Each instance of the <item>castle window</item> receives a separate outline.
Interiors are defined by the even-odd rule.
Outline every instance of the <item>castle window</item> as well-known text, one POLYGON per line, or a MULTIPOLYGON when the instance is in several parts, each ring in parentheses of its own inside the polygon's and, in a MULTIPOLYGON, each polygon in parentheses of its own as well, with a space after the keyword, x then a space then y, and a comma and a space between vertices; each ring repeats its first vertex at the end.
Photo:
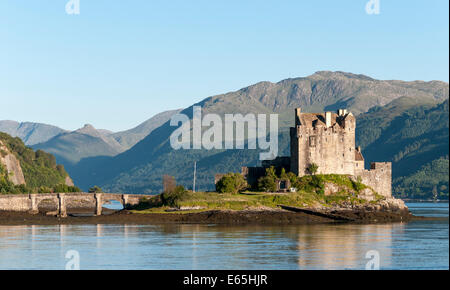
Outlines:
POLYGON ((316 136, 310 136, 309 139, 309 146, 311 147, 315 147, 316 145, 316 136))

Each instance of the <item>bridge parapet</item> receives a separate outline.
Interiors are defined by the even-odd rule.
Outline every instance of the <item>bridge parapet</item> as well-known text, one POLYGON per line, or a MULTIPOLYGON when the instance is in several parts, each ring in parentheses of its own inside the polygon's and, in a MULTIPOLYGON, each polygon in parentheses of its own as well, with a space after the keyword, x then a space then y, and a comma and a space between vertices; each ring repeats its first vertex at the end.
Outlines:
POLYGON ((58 215, 62 217, 67 217, 67 207, 71 205, 75 204, 91 208, 95 206, 95 214, 101 216, 103 204, 111 200, 115 200, 121 203, 125 209, 131 206, 138 204, 142 198, 149 198, 153 195, 124 194, 122 193, 86 193, 81 192, 77 193, 55 193, 33 194, 4 195, 0 195, 0 211, 7 211, 28 212, 36 215, 39 211, 39 204, 44 201, 52 203, 56 205, 58 215))

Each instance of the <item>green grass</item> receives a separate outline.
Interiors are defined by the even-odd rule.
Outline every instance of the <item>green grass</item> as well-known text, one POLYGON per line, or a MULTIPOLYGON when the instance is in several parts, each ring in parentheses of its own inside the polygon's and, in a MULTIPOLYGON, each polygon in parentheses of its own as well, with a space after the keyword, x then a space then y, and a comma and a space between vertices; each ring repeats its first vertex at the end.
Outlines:
MULTIPOLYGON (((292 193, 276 193, 244 192, 237 194, 210 192, 196 192, 186 191, 176 202, 178 208, 185 208, 200 207, 200 209, 187 210, 170 212, 180 214, 191 213, 212 210, 231 210, 235 211, 268 208, 276 209, 279 205, 283 205, 297 207, 311 207, 320 205, 329 207, 343 203, 361 204, 369 202, 358 197, 358 192, 355 188, 355 183, 348 176, 342 175, 316 175, 316 178, 322 182, 333 183, 339 186, 340 190, 335 194, 327 196, 320 192, 321 185, 317 185, 314 189, 310 182, 311 176, 305 177, 303 181, 308 186, 298 192, 292 193)), ((149 199, 144 200, 131 212, 140 213, 167 213, 171 207, 163 204, 159 195, 149 199)), ((384 198, 376 194, 376 201, 384 198)))

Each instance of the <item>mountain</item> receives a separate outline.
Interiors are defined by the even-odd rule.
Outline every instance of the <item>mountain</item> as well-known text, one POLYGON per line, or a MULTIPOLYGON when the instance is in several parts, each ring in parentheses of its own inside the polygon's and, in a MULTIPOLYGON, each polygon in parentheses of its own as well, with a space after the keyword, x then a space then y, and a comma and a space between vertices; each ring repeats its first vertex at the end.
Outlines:
MULTIPOLYGON (((405 126, 400 117, 406 110, 419 106, 433 106, 448 99, 449 92, 447 83, 436 81, 428 82, 416 81, 412 82, 376 80, 366 76, 340 72, 320 72, 308 77, 283 80, 277 83, 263 82, 226 94, 210 97, 195 105, 203 106, 203 113, 216 113, 222 115, 226 113, 278 113, 280 121, 279 155, 289 155, 289 134, 288 127, 294 125, 293 112, 295 107, 302 107, 302 111, 329 111, 346 107, 356 115, 358 120, 369 114, 368 119, 377 119, 384 111, 379 108, 385 108, 391 123, 383 123, 384 117, 375 125, 369 121, 358 125, 360 132, 364 132, 365 126, 405 126), (372 114, 371 108, 380 112, 372 114)), ((176 128, 170 126, 167 121, 130 149, 114 157, 97 157, 84 159, 71 169, 71 173, 79 184, 84 187, 97 184, 110 191, 136 193, 158 193, 161 189, 163 173, 175 176, 178 182, 190 188, 193 177, 193 163, 197 160, 197 181, 198 189, 213 189, 214 174, 240 170, 241 166, 258 164, 258 150, 173 150, 170 145, 169 137, 176 128)), ((365 144, 369 157, 373 157, 377 160, 365 159, 372 161, 380 160, 377 155, 371 155, 375 147, 368 148, 372 143, 386 139, 392 130, 384 131, 379 128, 366 140, 362 137, 360 142, 365 144)), ((181 112, 192 117, 192 106, 181 112)), ((417 163, 411 169, 418 169, 424 163, 417 163)))
POLYGON ((429 104, 412 106, 399 115, 397 106, 393 105, 380 108, 373 108, 366 114, 358 118, 357 141, 362 147, 366 160, 379 161, 385 160, 393 162, 393 180, 394 192, 403 197, 428 198, 434 189, 438 195, 448 198, 449 172, 449 103, 448 99, 442 103, 434 106, 429 104))
POLYGON ((5 120, 0 122, 0 131, 8 134, 14 137, 19 137, 27 146, 31 146, 40 143, 45 142, 57 135, 68 132, 64 130, 55 126, 45 124, 28 122, 19 123, 14 121, 5 120))
POLYGON ((132 147, 141 140, 147 136, 155 129, 159 127, 168 121, 175 114, 179 113, 182 110, 180 109, 176 110, 172 110, 163 112, 156 115, 134 128, 129 130, 111 134, 114 139, 126 149, 128 149, 132 147))
POLYGON ((81 159, 94 156, 114 156, 124 151, 126 149, 112 137, 111 134, 105 134, 105 132, 96 130, 92 125, 87 124, 82 128, 72 132, 66 132, 58 135, 43 143, 41 143, 31 146, 35 149, 40 149, 55 155, 57 161, 63 164, 68 168, 81 160, 81 159))
POLYGON ((404 97, 421 101, 438 101, 448 98, 449 92, 448 84, 440 81, 425 82, 421 81, 408 82, 392 80, 376 80, 366 76, 342 72, 320 71, 310 76, 283 80, 277 83, 261 82, 234 92, 208 98, 200 103, 205 111, 221 114, 226 113, 280 113, 281 126, 285 126, 292 122, 292 110, 296 107, 301 107, 303 111, 308 112, 334 111, 341 108, 345 108, 357 115, 366 112, 373 107, 386 105, 398 98, 404 97))
POLYGON ((32 148, 40 149, 55 155, 57 160, 67 168, 72 168, 77 163, 84 158, 100 156, 114 156, 127 150, 152 132, 153 130, 169 120, 171 116, 181 111, 179 110, 172 110, 158 114, 132 129, 116 133, 103 129, 95 129, 92 125, 88 124, 82 128, 72 132, 64 132, 43 143, 35 144, 32 148))
POLYGON ((65 170, 63 165, 56 165, 55 157, 49 154, 39 150, 35 152, 23 143, 20 138, 15 138, 5 133, 0 133, 0 194, 44 192, 54 192, 79 191, 79 189, 73 186, 72 180, 65 170))

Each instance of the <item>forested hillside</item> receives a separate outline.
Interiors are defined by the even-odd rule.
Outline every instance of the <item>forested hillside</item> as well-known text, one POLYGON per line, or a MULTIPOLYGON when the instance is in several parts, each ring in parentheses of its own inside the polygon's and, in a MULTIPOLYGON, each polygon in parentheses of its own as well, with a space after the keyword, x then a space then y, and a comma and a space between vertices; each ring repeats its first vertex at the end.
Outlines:
POLYGON ((17 185, 11 182, 10 174, 6 171, 6 166, 0 162, 0 193, 4 194, 9 193, 51 192, 55 191, 59 192, 76 191, 80 190, 74 187, 68 174, 62 165, 57 165, 54 156, 41 150, 34 151, 30 148, 25 146, 20 138, 14 138, 5 133, 0 133, 0 141, 2 145, 6 147, 4 151, 3 148, 0 153, 3 157, 9 154, 13 154, 18 161, 26 184, 17 185))
POLYGON ((391 106, 384 108, 375 108, 358 118, 357 143, 362 145, 366 161, 381 161, 385 160, 393 162, 393 176, 394 192, 401 197, 420 198, 430 197, 433 193, 441 198, 448 198, 449 170, 449 100, 442 103, 434 106, 430 105, 419 105, 408 108, 401 114, 394 113, 395 107, 391 106))

